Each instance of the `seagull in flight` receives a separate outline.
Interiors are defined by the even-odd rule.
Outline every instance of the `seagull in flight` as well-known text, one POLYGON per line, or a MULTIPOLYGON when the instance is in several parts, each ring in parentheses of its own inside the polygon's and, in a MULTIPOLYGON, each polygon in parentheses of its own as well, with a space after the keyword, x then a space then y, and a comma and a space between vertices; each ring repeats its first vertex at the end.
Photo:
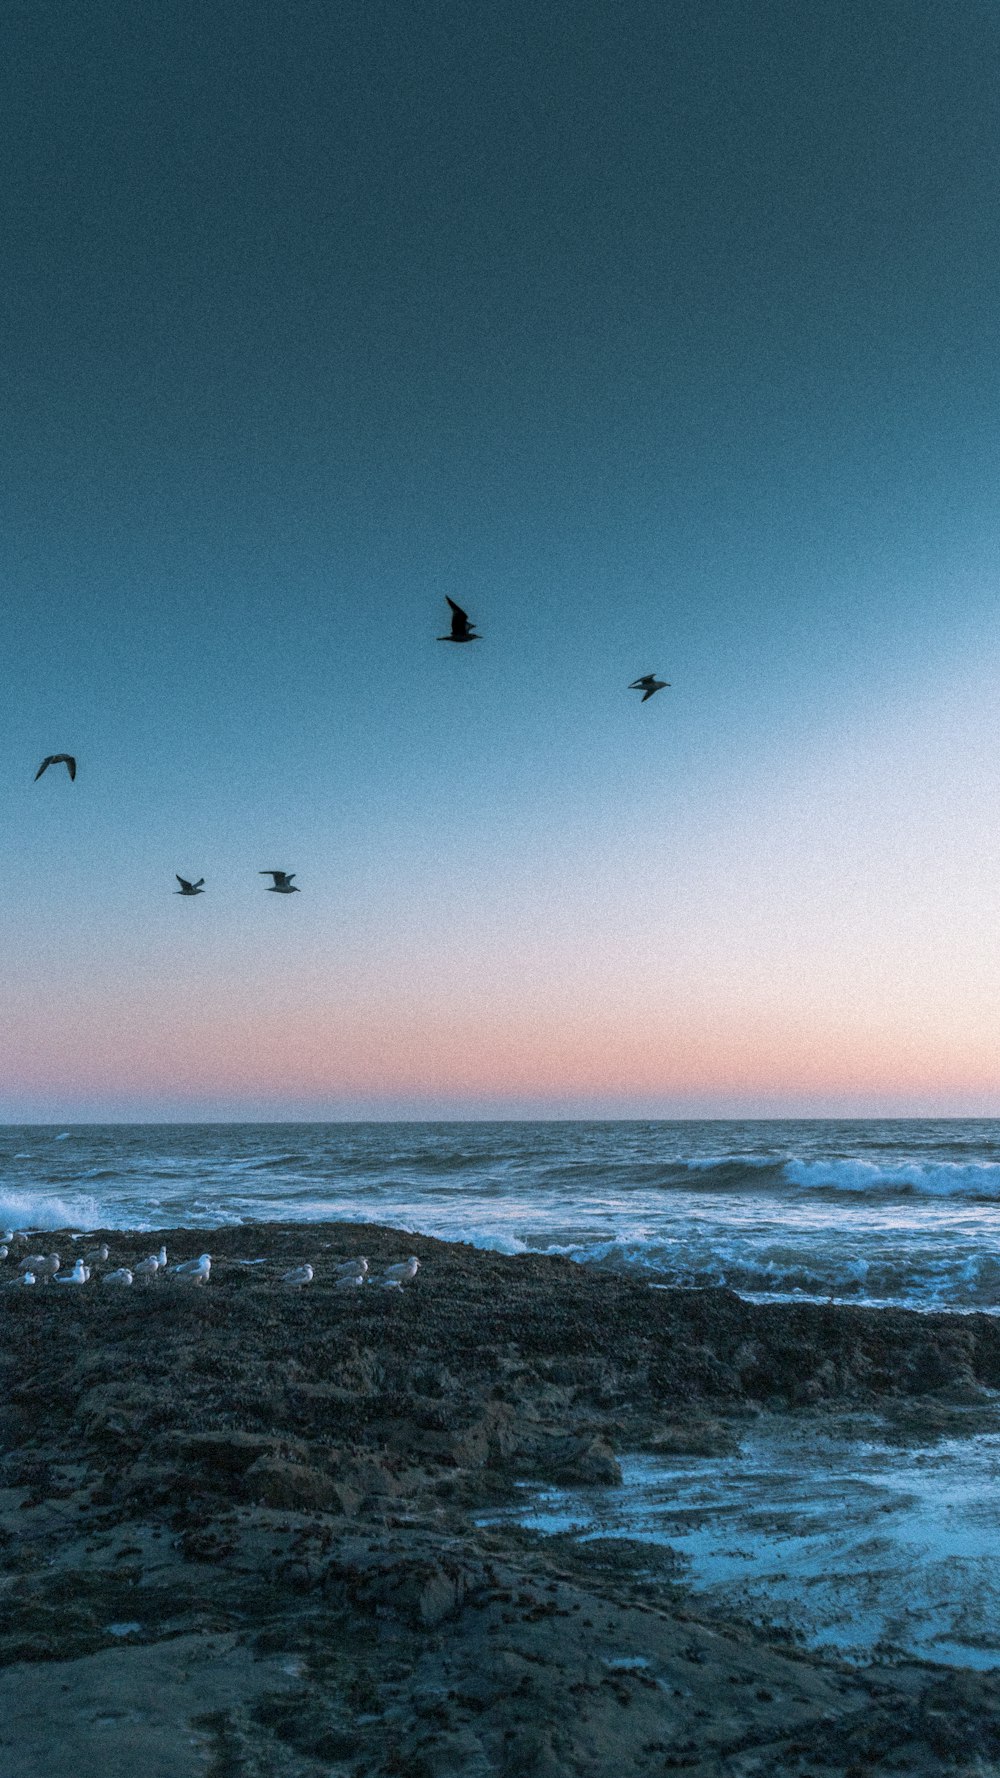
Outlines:
POLYGON ((76 758, 66 753, 59 753, 54 755, 48 756, 44 759, 35 775, 35 782, 39 779, 49 766, 61 763, 66 764, 71 782, 76 778, 76 758))
POLYGON ((668 688, 671 683, 658 680, 654 674, 650 673, 630 683, 629 689, 640 689, 644 693, 641 702, 646 701, 661 689, 668 688))
POLYGON ((274 880, 267 888, 267 892, 273 892, 285 894, 301 892, 292 880, 296 873, 288 873, 278 870, 262 870, 257 874, 271 875, 274 880))
POLYGON ((203 886, 204 882, 203 878, 194 883, 188 881, 182 878, 179 874, 175 873, 176 879, 181 886, 175 893, 186 896, 196 895, 204 892, 203 886))
POLYGON ((452 612, 450 634, 436 638, 439 640, 454 643, 464 643, 481 639, 465 611, 446 594, 446 600, 452 612))

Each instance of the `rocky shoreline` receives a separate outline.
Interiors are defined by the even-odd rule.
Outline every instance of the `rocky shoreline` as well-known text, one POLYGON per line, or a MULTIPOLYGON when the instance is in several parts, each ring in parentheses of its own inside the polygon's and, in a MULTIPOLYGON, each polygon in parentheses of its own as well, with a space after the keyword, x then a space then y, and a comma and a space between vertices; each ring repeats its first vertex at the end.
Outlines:
POLYGON ((737 1450, 740 1420, 761 1410, 806 1416, 871 1405, 913 1425, 947 1428, 969 1414, 991 1413, 1000 1381, 1000 1321, 813 1305, 752 1306, 726 1291, 676 1292, 543 1256, 508 1257, 369 1226, 265 1224, 203 1232, 105 1233, 113 1265, 130 1264, 163 1242, 176 1259, 212 1252, 210 1285, 9 1289, 2 1292, 2 1439, 0 1443, 0 1769, 6 1778, 135 1778, 487 1777, 594 1778, 685 1770, 701 1778, 1000 1771, 1000 1674, 907 1665, 858 1670, 818 1659, 742 1623, 705 1614, 663 1562, 653 1570, 638 1547, 541 1539, 476 1523, 524 1481, 611 1484, 622 1450, 737 1450), (375 1267, 414 1252, 423 1268, 405 1289, 335 1289, 336 1262, 364 1252, 375 1267), (305 1291, 280 1286, 280 1271, 308 1258, 317 1276, 305 1291))

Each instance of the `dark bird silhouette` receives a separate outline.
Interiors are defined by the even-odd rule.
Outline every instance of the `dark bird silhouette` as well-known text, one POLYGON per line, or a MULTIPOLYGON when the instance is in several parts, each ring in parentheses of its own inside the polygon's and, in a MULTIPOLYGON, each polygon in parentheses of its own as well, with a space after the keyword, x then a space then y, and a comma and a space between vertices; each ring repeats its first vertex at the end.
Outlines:
POLYGON ((176 879, 181 886, 179 890, 175 892, 181 895, 188 896, 196 895, 204 892, 203 885, 205 879, 200 879, 195 883, 190 882, 182 878, 179 874, 175 873, 176 879))
POLYGON ((669 687, 670 682, 659 681, 653 674, 648 674, 630 683, 629 689, 639 689, 643 691, 641 702, 645 702, 659 690, 669 687))
POLYGON ((456 643, 464 643, 481 639, 471 623, 467 613, 449 597, 445 596, 452 613, 450 634, 436 638, 442 641, 456 643))
POLYGON ((71 781, 76 779, 76 762, 75 757, 65 753, 60 753, 45 758, 36 772, 34 781, 38 780, 50 765, 64 763, 67 767, 71 781))
POLYGON ((292 880, 295 874, 277 870, 264 870, 257 874, 271 875, 274 880, 272 884, 268 886, 267 892, 275 892, 284 894, 300 892, 292 880))

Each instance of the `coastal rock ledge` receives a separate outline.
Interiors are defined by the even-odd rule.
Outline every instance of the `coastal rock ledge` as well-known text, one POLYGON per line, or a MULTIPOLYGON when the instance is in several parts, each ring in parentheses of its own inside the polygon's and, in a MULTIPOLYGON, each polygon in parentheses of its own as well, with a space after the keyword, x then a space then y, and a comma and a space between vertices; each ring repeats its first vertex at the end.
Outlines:
MULTIPOLYGON (((740 1426, 763 1410, 811 1422, 844 1410, 877 1409, 905 1436, 1000 1424, 1000 1320, 803 1304, 754 1306, 725 1291, 661 1291, 641 1279, 544 1256, 503 1256, 372 1226, 277 1224, 214 1231, 96 1232, 120 1267, 164 1244, 173 1257, 212 1253, 210 1285, 10 1289, 2 1292, 0 1488, 0 1774, 12 1778, 360 1778, 614 1778, 681 1771, 708 1778, 854 1778, 1000 1772, 1000 1674, 909 1664, 845 1667, 696 1603, 664 1551, 482 1526, 527 1481, 600 1489, 621 1482, 621 1453, 738 1455, 740 1426), (338 1288, 336 1265, 364 1251, 375 1270, 415 1254, 422 1268, 404 1288, 338 1288), (282 1286, 281 1272, 308 1259, 316 1274, 307 1290, 282 1286)), ((61 1253, 73 1251, 69 1231, 51 1237, 61 1253)))

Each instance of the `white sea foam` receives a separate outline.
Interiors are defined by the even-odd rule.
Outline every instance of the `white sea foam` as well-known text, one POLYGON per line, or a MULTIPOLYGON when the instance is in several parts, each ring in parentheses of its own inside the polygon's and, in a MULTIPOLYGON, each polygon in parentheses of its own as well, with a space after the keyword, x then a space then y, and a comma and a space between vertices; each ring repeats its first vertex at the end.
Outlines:
POLYGON ((1 1225, 38 1230, 68 1228, 78 1229, 102 1226, 93 1199, 76 1199, 71 1202, 44 1192, 11 1191, 0 1188, 0 1221, 1 1225))

